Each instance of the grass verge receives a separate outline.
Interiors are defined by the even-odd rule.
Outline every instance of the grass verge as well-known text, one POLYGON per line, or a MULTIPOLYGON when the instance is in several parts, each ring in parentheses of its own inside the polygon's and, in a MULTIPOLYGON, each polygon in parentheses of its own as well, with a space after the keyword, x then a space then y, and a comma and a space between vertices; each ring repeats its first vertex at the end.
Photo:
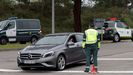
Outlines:
POLYGON ((5 45, 0 45, 0 51, 8 50, 12 50, 21 49, 31 44, 29 43, 24 44, 14 43, 9 43, 5 45))

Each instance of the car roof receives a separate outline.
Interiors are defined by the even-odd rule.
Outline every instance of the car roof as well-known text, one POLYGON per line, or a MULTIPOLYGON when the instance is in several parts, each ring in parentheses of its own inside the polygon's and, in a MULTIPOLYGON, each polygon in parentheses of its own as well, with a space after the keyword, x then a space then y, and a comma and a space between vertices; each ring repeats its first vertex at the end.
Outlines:
POLYGON ((50 36, 54 35, 52 36, 57 35, 64 35, 77 34, 84 34, 80 32, 65 32, 63 33, 59 33, 47 34, 48 35, 52 35, 50 36))

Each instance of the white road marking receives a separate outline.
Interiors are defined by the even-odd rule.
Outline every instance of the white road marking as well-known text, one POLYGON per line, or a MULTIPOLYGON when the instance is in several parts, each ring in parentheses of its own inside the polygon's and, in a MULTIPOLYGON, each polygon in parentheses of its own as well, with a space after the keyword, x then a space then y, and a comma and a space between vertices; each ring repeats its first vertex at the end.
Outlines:
MULTIPOLYGON (((133 75, 133 71, 99 71, 97 72, 101 74, 104 73, 112 74, 116 74, 120 73, 119 74, 121 73, 124 74, 122 73, 127 74, 131 73, 130 74, 132 73, 133 75)), ((57 72, 66 73, 85 73, 82 71, 59 71, 57 72)))
POLYGON ((0 72, 22 72, 22 70, 18 70, 6 69, 0 69, 0 72))
POLYGON ((133 58, 98 58, 98 60, 114 60, 118 61, 121 60, 125 61, 128 60, 132 61, 133 59, 133 58))
MULTIPOLYGON (((104 61, 105 60, 106 61, 107 60, 111 61, 109 60, 117 61, 122 60, 123 61, 127 61, 128 60, 133 61, 133 58, 98 58, 98 60, 100 60, 104 61)), ((99 73, 111 73, 109 74, 114 73, 132 73, 133 75, 133 71, 99 71, 99 73)), ((12 73, 17 72, 23 72, 23 70, 19 70, 5 69, 0 69, 0 72, 14 72, 12 73)), ((63 73, 85 73, 82 71, 67 71, 63 70, 65 71, 58 71, 56 72, 63 73)))
MULTIPOLYGON (((98 71, 98 73, 103 74, 101 73, 105 74, 103 73, 107 74, 105 73, 110 74, 119 74, 117 73, 122 74, 120 73, 125 74, 130 74, 128 73, 133 74, 133 71, 98 71)), ((6 72, 15 73, 24 72, 21 70, 17 70, 5 69, 0 69, 0 72, 6 72)), ((65 70, 63 71, 55 71, 53 72, 62 73, 85 73, 82 71, 69 71, 65 70)))

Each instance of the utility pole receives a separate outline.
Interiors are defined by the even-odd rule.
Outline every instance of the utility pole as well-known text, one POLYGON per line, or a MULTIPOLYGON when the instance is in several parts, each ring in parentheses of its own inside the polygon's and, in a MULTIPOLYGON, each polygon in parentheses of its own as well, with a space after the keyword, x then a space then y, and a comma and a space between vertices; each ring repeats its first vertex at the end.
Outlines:
POLYGON ((55 7, 54 0, 52 0, 52 33, 55 33, 55 7))

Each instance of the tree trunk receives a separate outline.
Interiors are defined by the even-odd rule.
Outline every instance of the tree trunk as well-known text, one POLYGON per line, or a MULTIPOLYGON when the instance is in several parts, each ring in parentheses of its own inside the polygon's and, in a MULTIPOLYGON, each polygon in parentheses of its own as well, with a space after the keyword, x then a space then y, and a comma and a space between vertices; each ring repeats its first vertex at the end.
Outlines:
POLYGON ((74 7, 73 11, 74 15, 74 31, 77 32, 81 32, 82 31, 81 24, 81 0, 74 0, 74 7))
POLYGON ((45 3, 45 2, 46 1, 42 0, 41 5, 41 16, 43 16, 44 9, 45 3))

